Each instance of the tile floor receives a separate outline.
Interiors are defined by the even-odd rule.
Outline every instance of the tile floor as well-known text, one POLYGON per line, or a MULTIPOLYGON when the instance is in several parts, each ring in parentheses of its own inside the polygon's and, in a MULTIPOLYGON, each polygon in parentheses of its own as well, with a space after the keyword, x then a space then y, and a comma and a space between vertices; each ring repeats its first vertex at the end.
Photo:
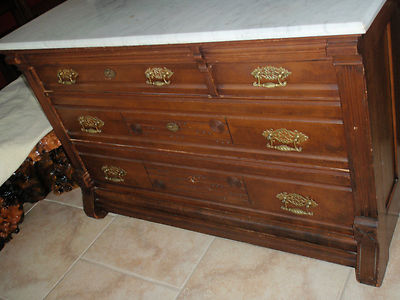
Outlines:
POLYGON ((105 219, 97 220, 85 216, 82 210, 80 189, 58 196, 50 195, 44 200, 34 205, 26 205, 26 217, 21 226, 21 231, 0 253, 0 299, 154 299, 158 300, 179 299, 255 300, 260 299, 300 299, 381 300, 400 299, 400 232, 397 228, 391 247, 391 259, 382 288, 373 288, 356 282, 353 269, 346 267, 282 252, 131 218, 109 214, 105 219))

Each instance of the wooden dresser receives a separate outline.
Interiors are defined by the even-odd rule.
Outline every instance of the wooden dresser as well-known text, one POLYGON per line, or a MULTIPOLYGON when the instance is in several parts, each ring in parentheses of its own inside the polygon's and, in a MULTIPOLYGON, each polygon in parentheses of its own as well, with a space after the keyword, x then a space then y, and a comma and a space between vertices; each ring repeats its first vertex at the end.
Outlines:
MULTIPOLYGON (((382 282, 388 260, 390 243, 397 220, 400 204, 398 182, 399 163, 398 159, 400 82, 400 47, 399 6, 397 1, 387 1, 365 33, 291 37, 179 43, 160 45, 156 43, 100 47, 74 44, 70 48, 61 43, 59 47, 18 47, 17 43, 0 42, 0 50, 25 74, 80 177, 85 211, 89 216, 100 218, 111 212, 159 222, 355 267, 358 281, 378 287, 382 282)), ((56 9, 67 9, 68 2, 56 9)))

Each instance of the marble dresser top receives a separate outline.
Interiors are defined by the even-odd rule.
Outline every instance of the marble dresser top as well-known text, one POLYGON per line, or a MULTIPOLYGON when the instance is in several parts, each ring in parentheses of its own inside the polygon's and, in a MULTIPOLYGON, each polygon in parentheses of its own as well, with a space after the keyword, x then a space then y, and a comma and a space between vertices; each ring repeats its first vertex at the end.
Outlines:
POLYGON ((0 40, 0 50, 59 48, 166 44, 281 38, 357 34, 365 33, 386 0, 220 0, 69 0, 10 34, 0 40))

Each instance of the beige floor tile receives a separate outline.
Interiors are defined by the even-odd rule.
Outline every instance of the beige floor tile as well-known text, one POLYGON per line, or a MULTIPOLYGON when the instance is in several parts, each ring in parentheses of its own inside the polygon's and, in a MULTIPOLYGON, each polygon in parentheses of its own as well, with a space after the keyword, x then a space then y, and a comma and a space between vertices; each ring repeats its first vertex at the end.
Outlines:
POLYGON ((351 268, 282 252, 218 238, 213 242, 178 298, 182 300, 196 299, 241 300, 283 299, 294 300, 298 299, 317 300, 339 299, 342 290, 351 268))
POLYGON ((390 249, 390 256, 388 265, 382 286, 378 288, 358 283, 355 278, 355 272, 353 272, 345 288, 343 295, 342 300, 351 300, 355 299, 366 300, 400 300, 400 227, 400 223, 398 222, 392 241, 390 249))
POLYGON ((46 201, 41 201, 29 212, 21 226, 21 232, 16 234, 11 242, 7 244, 0 253, 0 295, 9 299, 42 299, 71 265, 83 252, 113 218, 108 218, 97 220, 88 217, 79 209, 46 201))
POLYGON ((56 287, 45 300, 60 299, 110 299, 115 300, 119 299, 152 300, 160 299, 165 300, 173 300, 178 293, 178 289, 173 289, 168 287, 162 286, 109 269, 80 259, 67 275, 56 287))
POLYGON ((117 217, 113 223, 104 232, 84 255, 85 258, 131 272, 149 278, 169 284, 176 287, 180 287, 184 282, 208 247, 213 237, 169 226, 154 223, 132 218, 122 217, 117 217))
POLYGON ((82 208, 82 198, 81 189, 77 188, 73 190, 72 191, 60 194, 55 194, 51 191, 46 197, 46 199, 69 205, 78 207, 82 208))

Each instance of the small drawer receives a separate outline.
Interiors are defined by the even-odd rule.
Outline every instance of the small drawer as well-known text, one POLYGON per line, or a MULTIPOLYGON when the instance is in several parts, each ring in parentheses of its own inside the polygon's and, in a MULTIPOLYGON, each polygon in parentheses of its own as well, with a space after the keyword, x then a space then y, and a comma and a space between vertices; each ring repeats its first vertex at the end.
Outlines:
POLYGON ((331 186, 312 184, 293 183, 283 180, 249 176, 245 178, 248 194, 254 208, 283 215, 294 216, 307 220, 337 224, 350 227, 352 226, 354 219, 353 202, 352 197, 351 188, 347 187, 331 186))
POLYGON ((130 134, 129 130, 126 124, 123 120, 121 113, 117 111, 96 110, 88 108, 56 107, 57 112, 61 118, 62 122, 68 133, 73 138, 79 138, 89 140, 95 137, 110 136, 126 136, 130 134))
POLYGON ((96 64, 82 64, 78 62, 59 65, 50 65, 38 66, 36 69, 39 76, 47 90, 52 90, 92 92, 100 91, 119 92, 132 92, 157 94, 162 93, 185 94, 208 94, 208 90, 203 76, 195 63, 152 63, 134 64, 130 63, 122 64, 115 64, 115 62, 105 63, 100 61, 96 64))
POLYGON ((257 96, 261 97, 265 96, 280 97, 297 97, 301 98, 308 97, 338 97, 336 81, 336 74, 331 62, 326 60, 320 61, 303 61, 299 62, 293 61, 280 62, 274 61, 270 62, 266 61, 240 62, 231 63, 227 62, 219 62, 212 65, 213 73, 218 90, 221 95, 257 96))
POLYGON ((307 156, 308 158, 329 157, 336 159, 345 160, 347 157, 345 145, 344 127, 341 121, 317 120, 306 119, 302 120, 267 119, 239 117, 229 117, 228 122, 234 145, 259 150, 269 151, 271 154, 284 155, 288 153, 300 156, 307 156))
POLYGON ((128 186, 146 188, 150 188, 151 184, 143 164, 139 161, 131 160, 115 159, 98 155, 81 154, 81 157, 92 178, 96 181, 119 184, 128 186))
POLYGON ((146 168, 148 172, 154 189, 160 191, 168 193, 192 197, 217 202, 245 206, 249 206, 248 198, 245 185, 242 176, 208 170, 202 170, 186 167, 176 167, 168 166, 146 163, 146 168))
POLYGON ((122 114, 129 127, 132 136, 145 139, 151 139, 155 141, 170 141, 180 143, 184 142, 189 143, 195 143, 215 145, 228 145, 232 143, 228 128, 224 117, 200 115, 169 113, 155 113, 141 112, 129 113, 123 112, 122 114))

